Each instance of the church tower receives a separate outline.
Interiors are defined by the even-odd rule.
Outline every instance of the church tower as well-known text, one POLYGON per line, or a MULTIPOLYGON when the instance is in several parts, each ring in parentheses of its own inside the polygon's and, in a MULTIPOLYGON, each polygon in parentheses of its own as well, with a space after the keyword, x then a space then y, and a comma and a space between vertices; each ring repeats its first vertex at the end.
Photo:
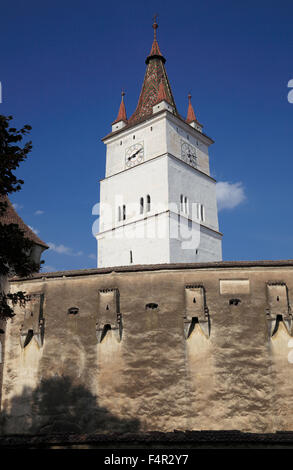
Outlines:
POLYGON ((182 118, 178 112, 165 68, 166 60, 161 53, 156 36, 158 25, 154 20, 154 38, 150 53, 146 60, 146 71, 137 107, 131 117, 127 119, 123 93, 118 115, 112 126, 112 132, 102 139, 107 147, 106 158, 106 176, 100 183, 100 210, 99 231, 96 235, 98 243, 98 267, 120 266, 135 264, 149 264, 217 261, 222 259, 221 239, 223 234, 219 233, 215 181, 210 175, 209 164, 209 146, 213 143, 212 139, 203 133, 203 127, 197 120, 191 101, 191 95, 188 95, 188 110, 186 119, 182 118))

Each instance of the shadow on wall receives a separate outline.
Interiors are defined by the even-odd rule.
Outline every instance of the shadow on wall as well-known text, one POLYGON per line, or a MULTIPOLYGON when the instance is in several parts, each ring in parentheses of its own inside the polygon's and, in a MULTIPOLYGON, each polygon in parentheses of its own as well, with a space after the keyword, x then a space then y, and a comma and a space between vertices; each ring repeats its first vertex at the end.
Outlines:
POLYGON ((98 406, 98 398, 89 391, 84 386, 73 384, 70 378, 61 376, 43 379, 38 388, 34 390, 26 388, 21 395, 13 397, 9 413, 2 412, 0 416, 0 434, 34 434, 39 433, 43 434, 58 433, 89 433, 138 432, 140 425, 139 420, 135 419, 122 419, 113 415, 105 408, 98 406))

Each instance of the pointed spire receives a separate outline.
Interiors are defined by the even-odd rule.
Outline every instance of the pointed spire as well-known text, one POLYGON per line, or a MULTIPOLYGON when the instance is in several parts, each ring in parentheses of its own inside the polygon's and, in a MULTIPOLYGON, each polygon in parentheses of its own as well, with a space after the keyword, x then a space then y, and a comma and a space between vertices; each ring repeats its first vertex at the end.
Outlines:
POLYGON ((153 19, 153 26, 152 24, 154 31, 154 37, 153 42, 150 53, 146 60, 146 64, 148 64, 149 60, 153 57, 161 58, 161 60, 165 63, 166 60, 165 59, 161 53, 158 42, 157 41, 157 30, 158 26, 157 21, 157 16, 159 15, 155 15, 153 19))
POLYGON ((127 122, 126 107, 125 109, 124 98, 125 94, 124 90, 122 90, 121 95, 121 103, 120 105, 118 114, 116 120, 112 123, 114 124, 120 121, 124 121, 127 122))
POLYGON ((190 93, 188 95, 189 104, 188 102, 188 110, 187 115, 186 122, 189 123, 196 121, 197 121, 193 107, 191 103, 191 97, 192 97, 190 93))
POLYGON ((174 109, 174 113, 178 115, 177 109, 164 65, 166 60, 162 55, 159 48, 156 37, 156 31, 158 26, 155 15, 153 26, 154 32, 154 39, 150 55, 147 57, 146 62, 147 66, 143 83, 138 103, 136 109, 128 121, 128 124, 132 125, 144 119, 153 114, 153 106, 157 103, 159 98, 168 102, 174 109))
POLYGON ((157 40, 156 35, 158 34, 156 33, 158 26, 156 19, 157 21, 157 15, 155 15, 153 19, 154 20, 153 24, 154 34, 154 38, 151 50, 149 56, 155 56, 153 55, 162 56, 157 40))

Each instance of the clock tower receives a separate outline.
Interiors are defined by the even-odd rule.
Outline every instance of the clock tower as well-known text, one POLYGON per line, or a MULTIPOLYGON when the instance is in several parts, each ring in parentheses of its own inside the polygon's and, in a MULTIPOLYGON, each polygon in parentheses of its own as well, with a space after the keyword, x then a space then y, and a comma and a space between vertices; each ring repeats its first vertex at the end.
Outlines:
POLYGON ((154 25, 154 39, 150 53, 146 60, 146 71, 137 107, 131 117, 127 118, 123 93, 118 115, 112 126, 112 132, 102 139, 106 145, 106 176, 100 183, 100 210, 99 231, 96 235, 98 243, 98 267, 118 266, 136 264, 149 264, 217 261, 222 259, 221 239, 223 234, 219 233, 215 181, 210 175, 209 164, 209 147, 214 141, 203 132, 203 126, 197 121, 191 101, 191 95, 188 95, 188 110, 186 120, 179 115, 165 69, 165 59, 161 53, 156 36, 158 26, 155 20, 154 25))

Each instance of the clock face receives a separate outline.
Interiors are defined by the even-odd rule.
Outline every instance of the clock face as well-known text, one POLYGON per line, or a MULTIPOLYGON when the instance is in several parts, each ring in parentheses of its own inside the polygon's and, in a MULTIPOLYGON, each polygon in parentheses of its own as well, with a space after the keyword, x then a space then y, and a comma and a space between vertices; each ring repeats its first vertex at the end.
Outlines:
POLYGON ((144 159, 144 150, 143 143, 136 143, 126 149, 125 156, 125 167, 130 168, 137 164, 142 162, 144 159))
POLYGON ((194 167, 197 167, 197 163, 196 148, 186 142, 182 141, 181 144, 181 155, 183 160, 187 163, 194 167))

